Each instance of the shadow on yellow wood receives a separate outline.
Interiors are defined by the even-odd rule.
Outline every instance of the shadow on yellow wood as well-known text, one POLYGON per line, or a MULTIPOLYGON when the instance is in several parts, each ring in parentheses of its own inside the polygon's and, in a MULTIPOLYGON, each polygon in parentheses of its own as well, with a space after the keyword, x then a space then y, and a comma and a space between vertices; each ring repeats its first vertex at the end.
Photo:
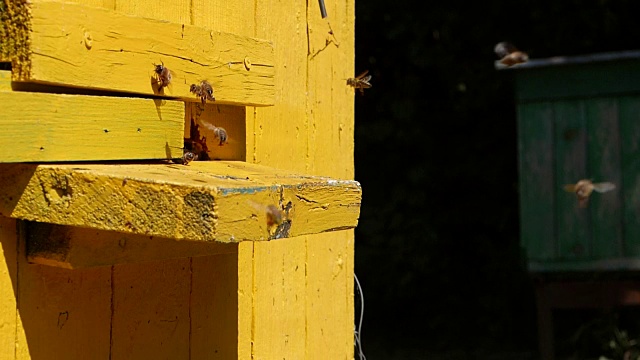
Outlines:
POLYGON ((32 222, 26 222, 27 257, 29 262, 72 269, 130 263, 144 262, 222 254, 232 254, 237 253, 237 245, 214 242, 190 241, 179 241, 172 239, 121 233, 91 229, 32 222))

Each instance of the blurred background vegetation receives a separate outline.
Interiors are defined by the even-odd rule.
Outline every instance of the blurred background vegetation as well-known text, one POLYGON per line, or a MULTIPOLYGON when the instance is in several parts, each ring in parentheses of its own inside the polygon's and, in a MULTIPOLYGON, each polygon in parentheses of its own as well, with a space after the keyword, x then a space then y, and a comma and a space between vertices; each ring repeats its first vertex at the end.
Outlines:
POLYGON ((640 49, 640 2, 631 0, 563 0, 411 1, 356 0, 356 73, 369 69, 373 88, 356 97, 356 179, 362 183, 364 196, 360 222, 356 232, 356 272, 364 289, 366 305, 362 342, 367 359, 491 359, 499 353, 512 360, 536 355, 537 343, 535 308, 532 283, 526 273, 519 245, 516 124, 513 79, 508 72, 495 71, 493 47, 499 41, 510 41, 533 58, 640 49))

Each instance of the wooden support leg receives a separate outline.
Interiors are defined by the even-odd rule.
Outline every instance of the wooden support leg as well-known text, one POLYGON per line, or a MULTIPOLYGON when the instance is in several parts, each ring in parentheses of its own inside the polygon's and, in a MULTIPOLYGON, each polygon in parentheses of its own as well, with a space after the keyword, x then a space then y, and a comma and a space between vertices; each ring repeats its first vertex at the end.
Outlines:
POLYGON ((553 360, 555 355, 554 350, 554 338, 553 327, 552 308, 550 303, 547 289, 544 283, 536 283, 536 296, 537 312, 538 326, 539 350, 541 359, 546 360, 553 360))

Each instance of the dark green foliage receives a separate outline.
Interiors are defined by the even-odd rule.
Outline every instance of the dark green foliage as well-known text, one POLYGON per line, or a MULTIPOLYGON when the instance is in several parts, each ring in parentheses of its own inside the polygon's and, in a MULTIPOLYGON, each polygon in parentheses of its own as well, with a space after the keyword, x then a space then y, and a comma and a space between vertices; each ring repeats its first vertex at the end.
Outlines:
POLYGON ((629 1, 458 1, 423 2, 402 0, 391 2, 358 0, 356 4, 356 74, 369 68, 373 87, 356 98, 356 179, 362 183, 364 194, 360 224, 356 231, 356 270, 365 292, 366 310, 362 341, 369 360, 390 358, 397 348, 420 348, 427 352, 462 350, 466 355, 516 351, 535 351, 537 344, 533 290, 525 270, 518 243, 517 142, 514 91, 511 73, 495 71, 493 47, 498 41, 510 41, 533 58, 640 49, 639 2, 629 1))

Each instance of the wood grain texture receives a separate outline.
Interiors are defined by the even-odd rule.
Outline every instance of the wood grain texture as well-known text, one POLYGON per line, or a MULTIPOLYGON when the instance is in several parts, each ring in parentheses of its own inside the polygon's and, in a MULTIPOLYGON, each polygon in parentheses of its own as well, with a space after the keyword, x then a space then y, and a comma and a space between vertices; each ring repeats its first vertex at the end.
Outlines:
MULTIPOLYGON (((83 269, 73 271, 46 266, 28 264, 25 256, 18 256, 18 325, 16 337, 16 359, 84 359, 108 355, 110 346, 111 292, 111 272, 109 268, 83 269)), ((25 254, 24 239, 21 237, 20 254, 25 254)))
POLYGON ((172 259, 237 253, 237 247, 232 244, 225 244, 216 242, 184 241, 177 241, 173 239, 128 234, 44 223, 28 222, 26 226, 27 236, 27 257, 30 263, 34 263, 72 269, 164 260, 172 259))
POLYGON ((190 258, 150 263, 118 265, 113 267, 113 308, 111 357, 115 359, 188 359, 190 348, 189 336, 191 319, 189 310, 191 281, 190 258))
POLYGON ((552 259, 557 255, 557 250, 555 238, 555 218, 554 214, 556 189, 556 182, 554 177, 553 150, 554 129, 553 124, 554 118, 553 105, 549 102, 542 103, 522 104, 518 107, 518 123, 519 171, 521 240, 527 251, 527 258, 534 261, 542 261, 552 259))
MULTIPOLYGON (((213 85, 217 104, 272 105, 274 101, 274 69, 273 46, 268 41, 221 32, 180 22, 174 23, 147 18, 130 16, 105 9, 68 3, 46 2, 35 2, 29 14, 29 39, 28 58, 20 61, 18 54, 14 54, 14 80, 151 95, 161 95, 180 98, 186 101, 201 101, 190 92, 190 86, 206 79, 213 85), (171 85, 160 90, 154 80, 154 64, 162 63, 173 72, 171 85)), ((119 4, 115 8, 137 14, 147 14, 143 11, 136 11, 137 7, 143 7, 155 14, 157 9, 171 7, 164 2, 155 4, 127 2, 133 9, 119 4)))
MULTIPOLYGON (((194 258, 192 259, 191 328, 191 359, 243 359, 238 355, 239 323, 240 310, 238 304, 238 299, 240 295, 238 285, 238 274, 239 268, 238 253, 194 258)), ((233 244, 236 249, 239 245, 233 244)))
POLYGON ((18 292, 17 255, 17 241, 18 237, 16 224, 16 220, 0 216, 0 324, 0 359, 4 360, 15 359, 16 335, 17 299, 18 292))
POLYGON ((353 234, 349 231, 334 232, 331 236, 323 234, 307 236, 306 272, 307 276, 306 299, 307 328, 306 349, 306 359, 352 359, 353 343, 353 267, 349 265, 353 262, 352 240, 353 234))
POLYGON ((584 103, 580 101, 559 101, 554 104, 554 123, 555 173, 556 208, 554 210, 557 220, 557 229, 556 234, 558 245, 558 256, 567 259, 588 259, 592 252, 590 237, 589 213, 587 209, 579 208, 576 194, 566 192, 563 187, 567 184, 574 184, 583 179, 589 178, 587 170, 587 136, 586 117, 584 111, 584 103))
POLYGON ((256 0, 256 36, 272 40, 275 48, 275 107, 256 109, 253 133, 254 152, 248 158, 254 163, 283 168, 294 171, 305 172, 311 160, 307 158, 307 142, 308 120, 306 116, 307 88, 307 65, 306 4, 302 2, 291 2, 281 3, 271 0, 256 0))
POLYGON ((182 156, 184 119, 184 104, 174 101, 105 97, 0 91, 0 126, 3 130, 0 134, 0 143, 7 145, 0 147, 0 162, 27 162, 113 160, 142 159, 164 159, 182 156))
POLYGON ((306 173, 329 176, 344 179, 352 179, 354 175, 354 124, 353 120, 354 108, 354 89, 346 84, 346 79, 354 76, 355 42, 354 29, 355 7, 353 2, 348 0, 325 1, 328 17, 323 19, 316 3, 310 3, 307 10, 308 36, 307 110, 308 128, 308 159, 306 173))
MULTIPOLYGON (((608 181, 621 186, 621 171, 620 138, 617 100, 612 98, 593 99, 586 104, 586 119, 589 130, 589 154, 588 152, 590 175, 595 182, 608 181)), ((592 218, 591 227, 593 243, 593 259, 603 259, 621 256, 623 248, 621 191, 618 189, 614 191, 602 194, 595 194, 591 196, 589 208, 592 218)))
POLYGON ((253 322, 254 302, 253 286, 254 282, 254 242, 242 242, 238 244, 238 305, 238 335, 237 339, 238 359, 250 359, 253 352, 253 334, 254 326, 253 322))
POLYGON ((361 194, 358 182, 300 175, 265 167, 238 162, 205 162, 193 162, 188 166, 176 165, 6 165, 0 168, 0 185, 7 190, 0 194, 0 214, 21 219, 136 234, 199 241, 236 242, 246 240, 266 240, 274 229, 267 226, 266 211, 262 206, 291 203, 292 209, 287 220, 291 223, 290 236, 356 227, 361 194))
POLYGON ((305 306, 306 296, 306 242, 304 237, 298 237, 269 242, 254 242, 254 273, 253 294, 254 298, 253 321, 253 359, 272 359, 276 358, 293 359, 304 359, 306 350, 305 339, 307 335, 305 306))

